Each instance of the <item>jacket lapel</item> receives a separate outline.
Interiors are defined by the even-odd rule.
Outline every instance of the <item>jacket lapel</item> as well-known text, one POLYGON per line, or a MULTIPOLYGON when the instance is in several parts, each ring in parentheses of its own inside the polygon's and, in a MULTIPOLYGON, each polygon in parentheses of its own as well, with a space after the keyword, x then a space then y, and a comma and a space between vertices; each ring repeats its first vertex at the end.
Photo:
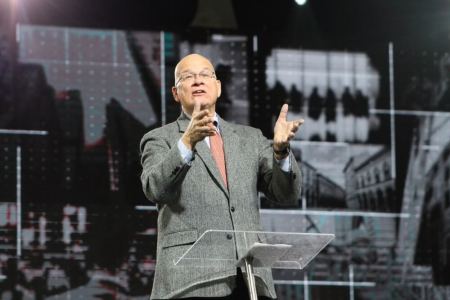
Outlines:
MULTIPOLYGON (((197 154, 201 159, 205 165, 208 171, 211 175, 216 184, 221 188, 227 197, 229 197, 229 193, 227 188, 226 188, 217 166, 213 158, 212 157, 210 149, 204 140, 196 144, 196 148, 197 154)), ((178 125, 181 133, 185 132, 188 125, 190 121, 189 117, 182 112, 180 116, 177 120, 178 125)), ((225 153, 226 165, 227 163, 227 154, 225 153)))
POLYGON ((241 169, 240 162, 240 158, 242 157, 242 153, 240 153, 239 148, 240 137, 235 131, 231 124, 227 122, 220 118, 220 128, 224 145, 224 150, 226 166, 227 173, 228 187, 230 192, 236 184, 239 184, 239 174, 238 174, 241 169))

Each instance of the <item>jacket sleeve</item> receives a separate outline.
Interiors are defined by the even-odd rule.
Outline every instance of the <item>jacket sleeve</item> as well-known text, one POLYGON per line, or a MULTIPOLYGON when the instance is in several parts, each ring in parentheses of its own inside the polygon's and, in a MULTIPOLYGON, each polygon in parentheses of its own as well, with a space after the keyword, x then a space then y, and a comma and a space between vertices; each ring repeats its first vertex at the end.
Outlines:
POLYGON ((261 131, 258 132, 259 156, 259 174, 258 182, 259 188, 266 196, 270 200, 282 205, 291 206, 298 206, 299 202, 298 201, 301 195, 302 178, 301 171, 291 150, 289 154, 290 158, 290 172, 285 172, 283 171, 274 157, 272 143, 262 135, 261 131))
POLYGON ((162 204, 169 203, 176 200, 180 193, 181 185, 191 165, 184 162, 179 152, 176 141, 172 144, 162 136, 161 128, 145 134, 140 143, 142 172, 141 176, 141 180, 144 193, 148 199, 158 204, 162 204))

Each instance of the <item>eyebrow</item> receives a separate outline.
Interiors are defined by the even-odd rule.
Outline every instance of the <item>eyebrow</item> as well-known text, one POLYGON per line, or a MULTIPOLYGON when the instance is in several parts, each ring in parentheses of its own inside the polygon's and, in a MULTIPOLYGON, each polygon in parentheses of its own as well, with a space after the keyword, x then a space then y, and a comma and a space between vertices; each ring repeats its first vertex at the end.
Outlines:
MULTIPOLYGON (((187 73, 195 73, 195 72, 189 69, 178 73, 178 75, 184 74, 187 73)), ((206 67, 204 68, 198 72, 201 72, 207 70, 213 72, 215 71, 213 70, 212 70, 209 68, 206 67)))

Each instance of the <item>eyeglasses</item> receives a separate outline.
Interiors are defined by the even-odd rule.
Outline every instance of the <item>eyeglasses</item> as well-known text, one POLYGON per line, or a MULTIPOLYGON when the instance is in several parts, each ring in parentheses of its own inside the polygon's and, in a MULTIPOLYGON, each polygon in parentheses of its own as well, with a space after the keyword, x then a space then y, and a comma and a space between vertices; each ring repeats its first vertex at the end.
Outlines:
POLYGON ((215 72, 210 70, 203 70, 202 72, 196 73, 188 72, 181 74, 179 80, 174 84, 177 85, 181 82, 185 82, 190 83, 194 82, 195 78, 199 78, 202 80, 206 80, 215 79, 216 77, 215 72))

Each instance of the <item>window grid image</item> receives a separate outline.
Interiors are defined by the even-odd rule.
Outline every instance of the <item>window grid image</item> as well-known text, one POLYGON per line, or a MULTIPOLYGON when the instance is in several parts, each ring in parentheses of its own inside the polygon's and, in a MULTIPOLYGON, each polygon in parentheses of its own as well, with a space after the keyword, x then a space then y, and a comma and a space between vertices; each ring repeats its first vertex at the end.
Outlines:
POLYGON ((14 63, 16 83, 2 74, 11 69, 11 40, 0 31, 0 203, 0 299, 95 299, 101 291, 103 299, 148 299, 151 293, 156 262, 157 220, 161 208, 147 200, 142 192, 139 141, 146 132, 174 121, 180 114, 179 105, 172 98, 175 65, 182 57, 195 51, 214 61, 215 74, 222 84, 222 95, 218 98, 217 112, 224 120, 258 128, 271 140, 281 106, 289 104, 288 120, 303 118, 304 122, 289 146, 302 172, 302 192, 294 207, 278 207, 261 192, 259 209, 262 230, 269 232, 335 234, 334 240, 304 269, 274 269, 273 273, 278 299, 448 299, 450 291, 450 112, 448 108, 449 54, 445 51, 405 50, 393 44, 378 45, 369 51, 334 48, 267 46, 260 42, 259 36, 209 32, 200 38, 194 34, 183 35, 168 31, 137 31, 19 24, 17 28, 17 51, 14 63))

